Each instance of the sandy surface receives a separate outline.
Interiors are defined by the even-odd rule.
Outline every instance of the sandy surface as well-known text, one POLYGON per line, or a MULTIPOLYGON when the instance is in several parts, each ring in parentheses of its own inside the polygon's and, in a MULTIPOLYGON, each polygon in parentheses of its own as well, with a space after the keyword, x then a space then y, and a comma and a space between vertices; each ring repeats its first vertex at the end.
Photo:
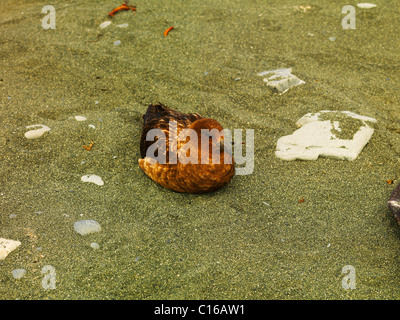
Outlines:
POLYGON ((0 262, 0 299, 400 299, 400 228, 387 208, 387 201, 396 184, 400 182, 400 116, 399 5, 397 1, 375 1, 378 7, 368 10, 356 8, 356 30, 343 30, 341 8, 349 2, 309 1, 311 8, 302 10, 298 1, 208 1, 136 1, 137 13, 121 12, 111 19, 106 14, 119 5, 119 1, 27 1, 1 0, 0 18, 0 237, 21 241, 21 246, 0 262), (138 167, 141 118, 148 105, 158 101, 185 112, 195 112, 217 119, 224 127, 232 129, 255 129, 255 169, 251 175, 237 176, 223 190, 207 195, 191 195, 174 193, 155 184, 138 167), (277 138, 294 132, 296 121, 306 113, 321 110, 347 110, 377 119, 374 135, 356 160, 352 162, 321 158, 316 161, 282 161, 274 156, 277 138), (293 74, 307 82, 280 95, 270 91, 257 72, 293 67, 293 74), (73 223, 83 219, 94 219, 103 227, 100 232, 82 236, 74 230, 73 223), (56 10, 56 29, 42 29, 42 6, 52 4, 56 10), (352 265, 356 273, 356 290, 342 288, 342 267, 352 265), (31 124, 44 124, 52 129, 37 140, 29 140, 23 136, 31 124), (49 265, 55 269, 56 290, 44 289, 42 268, 49 265), (81 175, 98 174, 105 181, 103 186, 82 182, 81 175), (22 279, 13 279, 12 270, 24 268, 27 272, 22 279), (110 27, 99 29, 99 24, 112 19, 110 27), (162 33, 170 26, 175 27, 166 38, 162 33), (83 149, 91 140, 95 143, 91 151, 83 149), (88 118, 80 122, 72 118, 78 115, 88 118), (89 246, 93 242, 100 244, 98 251, 89 246), (130 24, 126 29, 115 26, 124 23, 130 24))

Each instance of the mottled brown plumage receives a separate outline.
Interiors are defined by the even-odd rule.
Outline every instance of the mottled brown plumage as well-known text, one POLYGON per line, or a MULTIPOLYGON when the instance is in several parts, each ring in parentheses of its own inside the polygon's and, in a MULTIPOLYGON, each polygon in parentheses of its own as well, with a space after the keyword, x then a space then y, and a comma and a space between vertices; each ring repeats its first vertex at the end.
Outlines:
POLYGON ((139 159, 139 166, 152 180, 167 188, 178 192, 193 193, 202 193, 214 191, 226 185, 232 178, 234 174, 234 163, 231 151, 224 143, 223 128, 216 120, 205 118, 196 113, 185 114, 171 109, 161 104, 149 106, 143 117, 143 129, 140 144, 141 159, 139 159), (147 155, 149 148, 155 141, 146 141, 146 136, 151 129, 159 129, 163 131, 166 139, 160 138, 156 140, 159 147, 158 152, 164 153, 166 157, 166 163, 160 163, 153 160, 159 155, 154 153, 154 157, 147 155), (171 145, 169 138, 172 134, 170 124, 171 120, 176 123, 177 143, 171 145), (198 141, 193 141, 189 137, 185 138, 186 129, 192 129, 196 132, 198 141), (221 136, 212 134, 203 134, 200 129, 216 129, 221 132, 221 136), (177 153, 177 162, 168 155, 170 151, 177 153), (196 164, 195 153, 190 152, 190 147, 195 147, 198 151, 196 164), (212 159, 213 154, 217 159, 219 154, 219 162, 212 159), (183 161, 184 157, 190 161, 189 163, 183 161), (203 151, 208 149, 208 153, 203 151))

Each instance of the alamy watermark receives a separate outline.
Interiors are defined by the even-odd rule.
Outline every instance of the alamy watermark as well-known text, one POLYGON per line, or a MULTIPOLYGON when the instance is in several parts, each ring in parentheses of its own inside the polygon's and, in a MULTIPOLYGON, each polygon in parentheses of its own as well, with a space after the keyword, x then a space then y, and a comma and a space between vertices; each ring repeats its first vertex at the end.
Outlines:
MULTIPOLYGON (((168 164, 175 164, 179 163, 184 164, 200 164, 209 164, 211 159, 211 164, 220 164, 221 158, 221 151, 224 150, 223 164, 231 164, 233 157, 237 165, 246 165, 243 167, 236 167, 236 175, 248 175, 252 173, 254 169, 254 129, 246 129, 246 153, 243 157, 242 150, 242 129, 236 129, 233 131, 234 145, 232 142, 232 133, 228 128, 221 131, 217 129, 201 129, 201 133, 200 142, 197 132, 192 129, 183 129, 178 136, 177 131, 177 124, 174 120, 169 122, 168 149, 168 164), (177 148, 178 142, 186 142, 179 149, 177 148), (232 146, 234 146, 234 153, 232 156, 232 146), (210 138, 211 140, 211 155, 210 152, 210 138)), ((160 129, 150 129, 146 135, 146 141, 156 141, 149 146, 146 152, 146 156, 151 164, 159 163, 160 164, 167 164, 167 158, 166 148, 167 138, 165 132, 160 129)))
POLYGON ((342 274, 346 274, 347 275, 343 277, 342 282, 342 288, 347 290, 350 289, 356 289, 356 273, 355 268, 351 265, 347 265, 342 268, 342 274))
POLYGON ((50 265, 46 265, 42 268, 41 272, 42 274, 46 274, 45 275, 42 280, 41 284, 43 289, 47 290, 52 289, 56 289, 56 274, 54 266, 50 265))
POLYGON ((42 7, 42 13, 44 14, 48 13, 47 14, 42 20, 42 28, 45 29, 56 29, 56 14, 54 6, 50 5, 46 5, 42 7))
POLYGON ((341 24, 342 24, 343 29, 355 29, 356 27, 356 11, 354 6, 350 5, 347 5, 342 7, 342 14, 346 14, 346 15, 342 20, 341 24))

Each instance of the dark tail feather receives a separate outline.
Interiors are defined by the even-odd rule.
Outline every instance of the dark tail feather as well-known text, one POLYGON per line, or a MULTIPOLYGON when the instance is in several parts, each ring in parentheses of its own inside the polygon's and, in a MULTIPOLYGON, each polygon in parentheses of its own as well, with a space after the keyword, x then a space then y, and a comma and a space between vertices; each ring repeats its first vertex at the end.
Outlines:
POLYGON ((153 119, 162 117, 163 116, 170 111, 170 109, 164 105, 160 103, 156 105, 149 105, 147 110, 145 114, 143 115, 144 125, 148 122, 153 119))

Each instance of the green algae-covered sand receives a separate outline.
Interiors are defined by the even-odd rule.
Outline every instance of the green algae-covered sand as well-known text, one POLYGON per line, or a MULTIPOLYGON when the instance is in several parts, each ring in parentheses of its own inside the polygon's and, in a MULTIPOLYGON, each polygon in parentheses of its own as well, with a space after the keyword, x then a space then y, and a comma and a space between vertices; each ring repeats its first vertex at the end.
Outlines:
POLYGON ((400 228, 387 207, 387 201, 396 184, 400 182, 400 117, 399 4, 395 1, 374 1, 376 8, 364 9, 356 7, 356 29, 342 29, 342 7, 350 3, 321 0, 304 3, 296 1, 136 1, 137 11, 120 11, 111 19, 106 13, 120 5, 120 1, 77 1, 1 0, 0 20, 0 238, 19 240, 21 245, 0 262, 0 299, 400 299, 400 228), (146 176, 138 166, 142 116, 148 105, 158 101, 184 112, 195 112, 218 120, 226 129, 254 129, 254 170, 252 174, 235 176, 229 185, 214 193, 202 195, 179 194, 160 187, 146 176), (274 155, 277 139, 294 131, 296 121, 305 114, 322 110, 346 110, 377 119, 374 135, 355 161, 321 158, 316 161, 282 161, 274 155), (282 94, 273 93, 256 73, 290 67, 293 74, 306 82, 282 94), (74 230, 74 222, 85 219, 98 221, 102 231, 82 236, 74 230), (56 12, 55 29, 42 29, 42 7, 52 5, 56 12), (44 124, 51 129, 38 139, 25 139, 26 125, 44 124), (348 265, 355 273, 355 289, 345 289, 341 283, 347 274, 341 271, 348 265), (81 181, 82 175, 99 175, 105 181, 103 186, 81 181), (11 272, 16 269, 26 269, 26 274, 20 279, 14 279, 11 272), (55 281, 55 290, 46 285, 50 275, 55 281), (98 25, 109 20, 113 23, 102 30, 98 25), (162 33, 170 26, 175 26, 166 37, 162 33), (82 148, 94 141, 91 152, 82 148), (76 115, 87 117, 87 121, 76 121, 76 115), (94 242, 101 247, 96 250, 90 246, 94 242), (116 27, 127 22, 128 28, 116 27))

